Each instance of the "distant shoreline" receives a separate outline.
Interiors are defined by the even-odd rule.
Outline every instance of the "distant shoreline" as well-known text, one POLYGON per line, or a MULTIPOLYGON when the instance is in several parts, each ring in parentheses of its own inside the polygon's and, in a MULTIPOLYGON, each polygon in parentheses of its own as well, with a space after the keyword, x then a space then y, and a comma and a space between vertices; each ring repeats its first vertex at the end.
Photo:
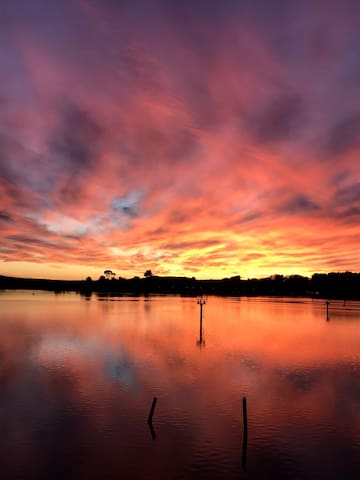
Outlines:
POLYGON ((284 276, 280 275, 259 279, 243 279, 239 276, 217 280, 198 280, 194 278, 182 277, 168 277, 152 276, 143 278, 137 277, 129 279, 120 278, 118 279, 101 277, 97 280, 93 280, 89 277, 85 280, 56 280, 23 278, 4 276, 0 276, 0 289, 13 290, 40 290, 58 292, 58 293, 71 291, 86 295, 93 293, 114 294, 134 294, 138 295, 155 294, 179 294, 188 296, 209 295, 232 296, 272 296, 301 297, 348 300, 360 300, 360 273, 344 272, 340 273, 315 274, 310 278, 298 275, 284 276))

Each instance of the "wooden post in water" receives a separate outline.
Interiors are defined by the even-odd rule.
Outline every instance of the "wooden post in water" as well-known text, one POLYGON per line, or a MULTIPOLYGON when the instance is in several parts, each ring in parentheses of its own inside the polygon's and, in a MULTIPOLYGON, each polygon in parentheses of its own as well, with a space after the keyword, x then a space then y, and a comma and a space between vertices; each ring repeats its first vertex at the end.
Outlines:
POLYGON ((152 423, 152 419, 154 412, 157 400, 157 397, 154 397, 150 411, 148 418, 148 423, 152 423))
POLYGON ((244 471, 246 469, 247 451, 247 439, 248 435, 247 418, 247 406, 246 397, 243 397, 242 403, 243 409, 243 447, 242 466, 244 471))
POLYGON ((330 301, 326 301, 326 320, 329 320, 329 307, 330 301))
POLYGON ((149 413, 148 420, 149 429, 153 439, 154 440, 156 439, 156 435, 152 424, 152 419, 154 412, 157 400, 157 397, 154 397, 151 408, 149 413))

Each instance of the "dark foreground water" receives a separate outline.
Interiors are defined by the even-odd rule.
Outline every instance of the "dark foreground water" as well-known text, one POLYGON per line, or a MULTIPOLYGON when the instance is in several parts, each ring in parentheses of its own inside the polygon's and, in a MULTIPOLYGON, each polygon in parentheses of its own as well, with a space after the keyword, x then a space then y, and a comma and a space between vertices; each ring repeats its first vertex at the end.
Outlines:
POLYGON ((204 307, 203 324, 203 343, 199 343, 199 308, 195 299, 175 297, 104 298, 34 292, 0 292, 0 478, 5 479, 191 479, 345 479, 360 479, 360 303, 331 302, 330 319, 326 320, 324 301, 305 299, 229 299, 210 297, 204 307), (247 398, 248 432, 246 445, 244 441, 242 398, 247 398), (158 398, 153 418, 153 431, 148 427, 147 419, 154 396, 158 398))

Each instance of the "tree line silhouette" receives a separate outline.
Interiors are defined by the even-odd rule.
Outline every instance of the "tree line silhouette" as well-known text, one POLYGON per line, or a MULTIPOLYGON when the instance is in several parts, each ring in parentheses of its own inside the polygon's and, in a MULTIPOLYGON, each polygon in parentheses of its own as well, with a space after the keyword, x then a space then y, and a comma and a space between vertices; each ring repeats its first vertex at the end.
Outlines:
POLYGON ((61 292, 74 291, 86 295, 96 292, 106 294, 176 294, 194 296, 201 294, 231 296, 302 296, 335 299, 349 299, 360 300, 360 273, 347 272, 333 273, 315 273, 310 278, 299 275, 275 275, 265 278, 242 279, 240 276, 236 276, 219 280, 198 280, 193 277, 165 277, 153 275, 150 270, 145 271, 144 278, 136 276, 129 279, 120 277, 116 279, 114 273, 110 270, 105 270, 105 275, 100 276, 98 280, 93 280, 88 276, 86 280, 74 281, 50 280, 46 279, 31 279, 0 276, 0 289, 19 289, 42 290, 61 292))

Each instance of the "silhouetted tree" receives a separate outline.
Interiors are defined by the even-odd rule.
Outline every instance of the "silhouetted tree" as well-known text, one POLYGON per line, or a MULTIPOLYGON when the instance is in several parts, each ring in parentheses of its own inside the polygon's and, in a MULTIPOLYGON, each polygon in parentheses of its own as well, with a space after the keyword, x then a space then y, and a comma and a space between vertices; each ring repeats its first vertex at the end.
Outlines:
POLYGON ((107 269, 109 270, 105 270, 104 273, 105 277, 109 280, 112 278, 114 278, 116 274, 111 270, 107 269))
POLYGON ((150 270, 146 270, 144 274, 144 278, 145 277, 147 278, 152 277, 152 271, 150 270))

